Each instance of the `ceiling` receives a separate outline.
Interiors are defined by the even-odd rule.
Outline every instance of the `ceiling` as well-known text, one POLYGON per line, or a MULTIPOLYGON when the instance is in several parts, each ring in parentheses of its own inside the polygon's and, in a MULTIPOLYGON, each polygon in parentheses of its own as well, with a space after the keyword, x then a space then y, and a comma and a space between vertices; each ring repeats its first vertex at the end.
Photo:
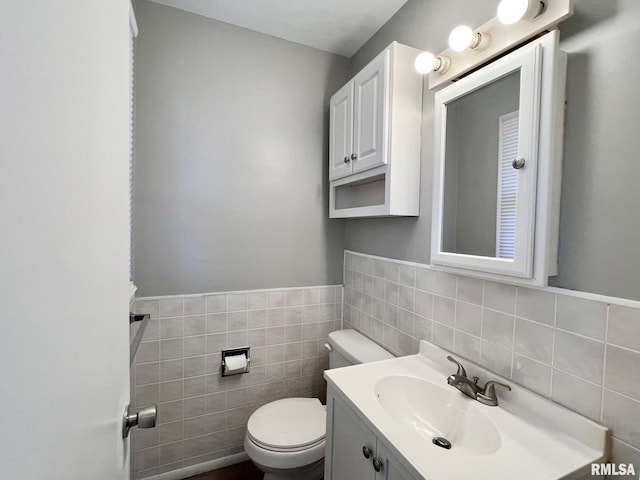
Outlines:
POLYGON ((152 0, 152 1, 256 31, 326 51, 350 57, 383 25, 394 15, 407 0, 152 0))

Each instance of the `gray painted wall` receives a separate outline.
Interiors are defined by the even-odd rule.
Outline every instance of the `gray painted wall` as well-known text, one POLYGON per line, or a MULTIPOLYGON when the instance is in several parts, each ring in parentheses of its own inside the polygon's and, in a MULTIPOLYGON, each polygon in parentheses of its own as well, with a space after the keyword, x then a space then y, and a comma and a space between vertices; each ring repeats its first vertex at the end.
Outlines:
MULTIPOLYGON (((555 286, 640 300, 640 283, 637 279, 640 268, 638 249, 640 242, 640 189, 636 186, 640 175, 640 162, 636 159, 637 131, 640 124, 640 99, 637 83, 640 73, 640 51, 637 47, 637 39, 640 34, 640 3, 635 0, 575 0, 575 15, 561 25, 561 46, 568 54, 567 107, 562 190, 559 262, 559 275, 550 281, 555 286)), ((346 248, 360 252, 413 261, 428 263, 430 250, 431 196, 433 149, 433 93, 425 88, 423 103, 422 188, 420 218, 348 220, 346 224, 346 248)), ((472 9, 468 0, 411 0, 352 58, 352 73, 356 72, 393 40, 419 48, 440 51, 445 48, 449 30, 461 23, 477 26, 494 16, 497 2, 493 0, 474 0, 472 9)))
POLYGON ((136 145, 134 233, 135 280, 141 296, 178 294, 342 283, 343 220, 328 220, 328 99, 347 80, 348 59, 146 1, 134 4, 141 33, 136 42, 136 145))

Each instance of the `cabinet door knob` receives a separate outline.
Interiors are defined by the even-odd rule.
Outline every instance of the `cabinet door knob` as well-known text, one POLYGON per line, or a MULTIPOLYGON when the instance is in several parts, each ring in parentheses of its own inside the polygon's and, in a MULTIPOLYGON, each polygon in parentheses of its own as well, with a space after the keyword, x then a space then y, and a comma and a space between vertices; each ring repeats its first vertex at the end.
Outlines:
POLYGON ((357 154, 353 153, 352 153, 350 158, 352 159, 350 160, 355 160, 353 161, 357 160, 357 154))
POLYGON ((365 458, 368 459, 371 457, 372 451, 370 448, 365 445, 365 446, 362 447, 362 451, 365 458))
POLYGON ((350 160, 348 156, 345 156, 344 159, 344 163, 348 163, 350 160))
POLYGON ((377 457, 373 459, 373 465, 374 469, 376 472, 380 472, 382 468, 382 462, 377 457))
POLYGON ((522 157, 518 157, 512 161, 512 166, 515 169, 520 169, 524 167, 525 165, 525 159, 522 157))

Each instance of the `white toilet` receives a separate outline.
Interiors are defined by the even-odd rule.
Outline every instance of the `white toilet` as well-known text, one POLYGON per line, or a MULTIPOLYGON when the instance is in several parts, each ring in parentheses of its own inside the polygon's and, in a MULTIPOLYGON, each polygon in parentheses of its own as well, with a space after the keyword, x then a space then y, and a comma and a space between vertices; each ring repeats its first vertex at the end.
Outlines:
MULTIPOLYGON (((256 410, 249 419, 244 444, 245 451, 256 466, 265 472, 264 480, 318 480, 323 478, 326 424, 326 409, 317 398, 287 398, 268 403, 256 410)), ((393 358, 390 353, 354 330, 342 330, 329 333, 328 340, 330 352, 330 368, 335 368, 393 358)))

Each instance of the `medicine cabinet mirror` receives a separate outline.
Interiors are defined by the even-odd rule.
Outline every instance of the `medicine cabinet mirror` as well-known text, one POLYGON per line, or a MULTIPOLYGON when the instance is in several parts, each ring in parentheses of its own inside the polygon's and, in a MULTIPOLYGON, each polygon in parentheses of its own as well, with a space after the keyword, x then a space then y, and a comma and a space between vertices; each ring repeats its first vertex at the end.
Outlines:
POLYGON ((557 49, 558 36, 555 30, 441 90, 435 94, 435 164, 431 263, 459 272, 502 280, 506 277, 527 284, 546 285, 548 276, 556 274, 559 197, 566 56, 557 49))

